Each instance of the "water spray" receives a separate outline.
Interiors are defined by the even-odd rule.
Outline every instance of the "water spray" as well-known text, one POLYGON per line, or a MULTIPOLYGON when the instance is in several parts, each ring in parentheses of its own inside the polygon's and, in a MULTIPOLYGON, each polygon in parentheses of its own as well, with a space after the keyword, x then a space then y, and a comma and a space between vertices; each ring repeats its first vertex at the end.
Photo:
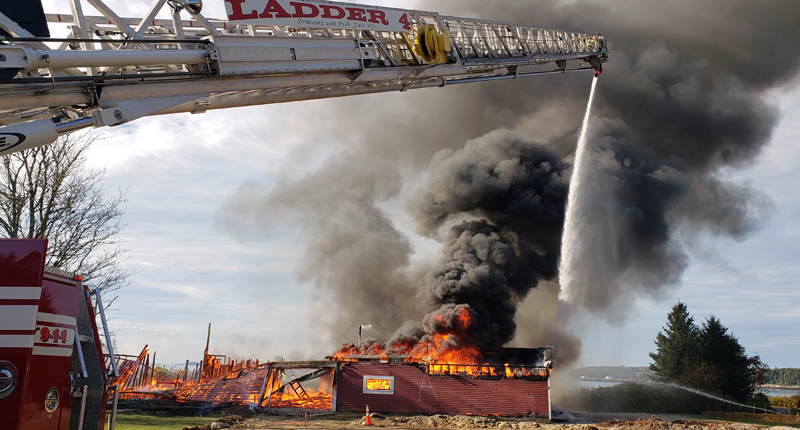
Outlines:
POLYGON ((765 408, 758 407, 754 405, 748 405, 730 400, 705 392, 696 388, 686 386, 675 383, 663 382, 652 382, 630 381, 638 384, 662 387, 668 387, 675 388, 693 393, 702 396, 721 402, 746 408, 756 410, 762 410, 766 413, 780 414, 778 412, 765 408))
POLYGON ((561 287, 559 299, 563 301, 573 302, 577 293, 574 283, 576 270, 579 264, 578 246, 580 246, 577 232, 581 220, 579 215, 582 210, 582 205, 586 205, 585 190, 587 181, 590 180, 587 169, 590 155, 587 133, 592 106, 601 68, 594 76, 585 115, 583 121, 576 151, 574 164, 570 182, 570 189, 567 202, 564 231, 562 236, 561 259, 559 263, 559 275, 561 287))

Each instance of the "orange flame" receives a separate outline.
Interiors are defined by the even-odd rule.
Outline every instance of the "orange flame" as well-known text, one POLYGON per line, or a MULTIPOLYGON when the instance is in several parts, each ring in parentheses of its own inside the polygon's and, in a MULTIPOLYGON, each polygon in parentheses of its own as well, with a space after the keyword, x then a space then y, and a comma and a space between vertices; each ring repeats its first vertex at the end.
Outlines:
POLYGON ((467 307, 457 309, 458 314, 454 318, 450 314, 450 320, 446 321, 447 316, 439 314, 432 314, 427 317, 433 320, 434 325, 451 328, 449 332, 428 334, 417 340, 399 341, 386 350, 380 343, 372 341, 359 345, 345 344, 333 356, 334 361, 358 361, 358 357, 374 359, 378 355, 382 361, 387 361, 389 355, 408 363, 422 364, 427 373, 433 375, 450 375, 491 378, 527 378, 546 377, 550 374, 546 367, 528 366, 495 365, 486 363, 480 348, 468 334, 473 324, 473 315, 467 307))

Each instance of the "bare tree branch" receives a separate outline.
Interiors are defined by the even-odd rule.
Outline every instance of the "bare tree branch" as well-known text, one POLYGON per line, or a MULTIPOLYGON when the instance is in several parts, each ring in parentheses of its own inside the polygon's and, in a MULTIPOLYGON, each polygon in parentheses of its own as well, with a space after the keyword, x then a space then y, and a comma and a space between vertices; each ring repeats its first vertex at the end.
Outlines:
POLYGON ((125 287, 132 272, 123 266, 126 255, 119 235, 124 227, 120 222, 126 191, 121 190, 112 195, 104 188, 105 171, 86 168, 86 152, 94 141, 93 136, 73 134, 59 139, 55 144, 0 157, 0 237, 19 238, 48 238, 47 266, 82 274, 84 281, 100 288, 109 304, 115 300, 119 289, 125 287))

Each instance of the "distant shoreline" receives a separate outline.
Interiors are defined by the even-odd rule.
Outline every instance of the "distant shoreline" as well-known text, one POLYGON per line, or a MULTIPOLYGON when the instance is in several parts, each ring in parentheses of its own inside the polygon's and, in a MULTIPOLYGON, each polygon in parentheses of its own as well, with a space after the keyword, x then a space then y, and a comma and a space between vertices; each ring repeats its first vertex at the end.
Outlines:
POLYGON ((778 389, 785 390, 796 390, 800 391, 800 386, 788 386, 769 384, 765 384, 758 387, 763 388, 778 389))

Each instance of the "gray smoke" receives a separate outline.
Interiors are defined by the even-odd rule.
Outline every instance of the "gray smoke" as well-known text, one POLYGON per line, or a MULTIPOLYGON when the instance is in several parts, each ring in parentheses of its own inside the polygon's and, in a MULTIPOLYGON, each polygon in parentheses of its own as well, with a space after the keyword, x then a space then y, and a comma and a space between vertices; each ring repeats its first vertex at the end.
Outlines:
POLYGON ((293 181, 285 180, 273 189, 251 184, 240 188, 229 200, 224 211, 219 212, 218 217, 230 232, 244 239, 285 231, 286 226, 300 225, 299 241, 305 250, 302 263, 298 269, 298 279, 303 282, 313 282, 317 287, 319 301, 325 305, 314 324, 332 328, 333 342, 340 343, 360 324, 370 322, 374 327, 369 334, 387 337, 417 309, 413 284, 406 279, 411 249, 409 241, 378 206, 380 202, 395 196, 400 190, 400 178, 394 165, 378 162, 354 170, 348 154, 329 162, 309 175, 293 181))
POLYGON ((445 238, 440 261, 419 283, 429 304, 468 304, 477 316, 478 344, 484 348, 498 348, 512 339, 516 330, 515 315, 518 304, 540 280, 553 278, 556 273, 567 188, 563 174, 565 167, 557 155, 540 144, 523 140, 507 132, 497 131, 469 142, 459 151, 443 151, 432 158, 427 183, 410 205, 422 234, 434 235, 449 221, 467 216, 471 219, 458 222, 450 228, 445 238))
MULTIPOLYGON (((467 304, 476 317, 476 341, 492 346, 513 340, 516 346, 536 346, 548 343, 575 354, 580 343, 564 329, 569 312, 555 313, 558 304, 552 283, 531 291, 539 279, 553 278, 558 257, 567 174, 560 159, 570 161, 588 95, 590 75, 578 73, 336 100, 340 115, 320 116, 314 125, 349 146, 347 151, 304 179, 282 183, 276 188, 243 187, 220 212, 230 231, 248 231, 249 225, 270 226, 283 210, 300 227, 307 259, 300 269, 301 279, 313 280, 327 300, 333 342, 343 342, 346 331, 362 322, 373 323, 379 336, 418 339, 428 334, 420 322, 406 323, 445 305, 467 304), (416 189, 419 174, 427 174, 427 182, 408 204, 422 234, 444 241, 443 251, 434 261, 412 260, 411 240, 395 227, 380 205, 416 189), (369 112, 369 121, 351 112, 369 112), (521 321, 540 325, 515 327, 521 321)), ((679 281, 689 261, 682 233, 702 232, 737 240, 745 239, 769 212, 770 200, 747 186, 719 177, 720 170, 748 166, 768 142, 779 116, 768 92, 797 80, 800 2, 733 0, 688 1, 622 0, 608 4, 599 0, 555 2, 457 0, 430 5, 442 14, 474 16, 547 28, 603 33, 610 42, 611 59, 600 79, 591 136, 616 233, 597 236, 611 251, 587 263, 585 276, 605 280, 593 286, 580 306, 602 315, 640 295, 659 296, 679 281)), ((602 223, 589 226, 597 231, 605 227, 602 223)))
MULTIPOLYGON (((770 200, 753 188, 718 177, 720 170, 748 166, 768 142, 779 117, 768 91, 796 80, 800 53, 790 45, 800 32, 794 18, 800 13, 800 3, 789 1, 773 1, 757 4, 747 1, 662 2, 625 0, 607 4, 598 0, 531 5, 528 1, 482 2, 468 0, 450 4, 479 16, 496 15, 499 19, 545 27, 604 33, 610 41, 611 59, 600 79, 590 140, 596 152, 598 212, 603 205, 612 217, 595 216, 586 228, 587 248, 591 250, 583 267, 586 291, 579 305, 613 320, 625 312, 607 312, 609 306, 618 311, 639 294, 658 296, 679 282, 689 260, 682 239, 700 231, 741 241, 759 226, 771 207, 770 200)), ((534 79, 514 88, 501 83, 502 105, 526 105, 531 93, 542 106, 570 104, 576 109, 585 104, 587 87, 567 80, 548 82, 534 79)), ((567 133, 550 141, 564 155, 574 150, 574 135, 567 133)), ((500 104, 496 89, 482 88, 487 98, 500 104)), ((526 122, 532 111, 523 110, 512 115, 526 122)))

